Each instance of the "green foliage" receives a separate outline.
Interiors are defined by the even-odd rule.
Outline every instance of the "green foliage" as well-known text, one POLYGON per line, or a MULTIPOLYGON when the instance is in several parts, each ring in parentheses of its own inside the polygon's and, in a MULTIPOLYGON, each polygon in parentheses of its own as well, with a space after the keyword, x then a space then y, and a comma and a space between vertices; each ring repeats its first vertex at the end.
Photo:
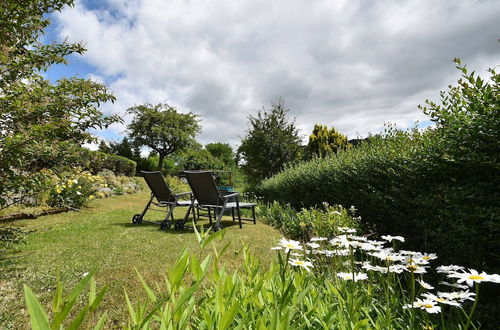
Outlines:
POLYGON ((425 109, 437 124, 437 128, 425 131, 400 132, 389 127, 384 137, 374 137, 358 147, 339 153, 334 157, 313 160, 288 169, 263 183, 260 192, 269 200, 278 200, 298 208, 315 205, 325 202, 357 206, 365 224, 380 232, 401 234, 407 237, 409 247, 435 251, 448 263, 458 263, 497 272, 500 246, 499 198, 500 177, 498 161, 498 145, 500 130, 498 81, 500 76, 492 70, 489 82, 466 72, 464 67, 458 66, 464 74, 458 85, 442 95, 442 105, 429 102, 430 109, 425 109))
MULTIPOLYGON (((7 194, 22 194, 25 189, 36 189, 38 183, 33 174, 47 167, 47 159, 52 164, 60 162, 70 152, 83 143, 94 140, 87 130, 102 128, 121 119, 117 116, 105 116, 98 108, 100 104, 115 99, 104 85, 88 80, 74 78, 62 79, 54 84, 43 78, 41 74, 53 64, 67 63, 65 57, 71 54, 80 54, 84 52, 83 44, 57 43, 47 45, 41 44, 39 40, 44 30, 50 23, 48 18, 50 14, 60 10, 66 5, 72 5, 74 1, 66 0, 5 0, 0 5, 0 99, 0 107, 2 114, 0 122, 0 144, 2 148, 0 155, 0 196, 7 194), (62 157, 51 157, 55 154, 62 157)), ((0 205, 5 205, 7 200, 0 197, 0 205)))
MULTIPOLYGON (((474 305, 464 299, 446 299, 430 298, 425 276, 421 271, 435 256, 414 251, 398 251, 393 241, 393 247, 384 247, 391 239, 383 241, 369 240, 365 237, 357 236, 352 228, 342 228, 345 232, 341 235, 303 243, 283 239, 279 242, 276 261, 263 265, 258 258, 252 256, 248 247, 243 247, 234 253, 243 260, 242 270, 230 270, 225 262, 229 244, 217 249, 214 242, 224 240, 225 230, 211 234, 203 229, 199 232, 195 226, 195 233, 200 249, 211 247, 213 252, 202 259, 184 249, 165 275, 163 284, 150 285, 138 271, 138 280, 143 289, 144 297, 133 303, 125 289, 124 302, 129 314, 128 329, 373 329, 411 329, 440 327, 454 329, 467 329, 471 324, 476 329, 476 323, 473 318, 479 297, 479 287, 488 283, 475 283, 476 294, 474 305), (390 257, 399 259, 391 261, 390 257)), ((74 304, 74 299, 89 282, 90 273, 76 287, 66 299, 62 299, 62 286, 58 284, 54 299, 54 320, 49 322, 47 314, 29 288, 25 286, 25 295, 32 326, 42 328, 51 324, 53 328, 69 322, 75 323, 94 311, 102 299, 104 291, 95 295, 95 283, 91 282, 89 302, 75 318, 70 318, 69 312, 74 304)), ((104 326, 103 316, 98 322, 98 326, 104 326)), ((446 276, 447 281, 452 280, 452 276, 446 276)), ((493 278, 484 281, 495 282, 493 278)), ((467 291, 469 297, 475 296, 467 291)))
POLYGON ((336 153, 341 150, 344 150, 350 147, 350 144, 348 143, 347 136, 335 130, 333 126, 329 131, 327 126, 324 126, 319 124, 315 124, 312 134, 309 137, 309 141, 307 147, 308 158, 311 158, 315 155, 324 156, 332 153, 336 153))
POLYGON ((158 104, 154 106, 149 104, 130 107, 127 111, 135 116, 132 121, 128 126, 129 135, 135 146, 147 146, 159 155, 158 169, 162 168, 164 157, 173 153, 184 150, 197 142, 194 139, 196 135, 201 129, 197 115, 190 113, 185 114, 177 112, 177 109, 166 104, 158 104))
POLYGON ((236 165, 235 160, 235 155, 230 145, 226 143, 210 143, 206 145, 205 144, 205 149, 210 152, 213 156, 219 159, 224 163, 225 167, 233 167, 236 165))
POLYGON ((275 174, 282 170, 285 165, 298 159, 301 151, 300 140, 298 129, 294 121, 290 121, 287 117, 288 109, 286 109, 284 104, 281 100, 277 103, 272 103, 269 110, 263 109, 257 112, 257 116, 248 116, 249 128, 246 135, 241 142, 238 152, 244 163, 241 167, 252 185, 255 185, 262 180, 275 174))
MULTIPOLYGON (((86 321, 90 319, 101 303, 107 290, 106 287, 97 293, 96 290, 96 283, 93 277, 94 272, 90 272, 81 280, 67 296, 63 296, 63 288, 60 280, 58 279, 52 307, 52 318, 49 319, 48 314, 34 294, 28 286, 24 285, 24 293, 27 307, 30 317, 32 329, 61 329, 63 325, 67 325, 69 329, 77 329, 84 325, 86 321), (88 301, 79 311, 71 313, 85 287, 89 286, 88 301)), ((102 329, 105 323, 107 317, 107 313, 103 313, 97 321, 97 325, 93 329, 102 329)))
POLYGON ((266 223, 278 229, 287 237, 303 241, 308 240, 314 236, 331 237, 338 234, 338 227, 344 227, 359 228, 359 220, 355 215, 355 208, 348 209, 344 208, 340 205, 336 206, 332 206, 325 203, 320 207, 316 208, 303 208, 299 211, 297 211, 289 205, 284 205, 276 202, 265 204, 259 204, 256 210, 259 218, 266 223))

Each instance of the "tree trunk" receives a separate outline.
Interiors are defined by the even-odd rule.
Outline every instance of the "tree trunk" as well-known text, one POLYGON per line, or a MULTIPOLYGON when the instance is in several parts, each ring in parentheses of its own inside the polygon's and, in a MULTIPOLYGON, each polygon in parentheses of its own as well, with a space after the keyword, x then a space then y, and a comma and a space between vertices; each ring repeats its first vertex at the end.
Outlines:
POLYGON ((163 154, 159 154, 159 159, 158 170, 160 170, 161 172, 162 168, 163 162, 165 155, 163 154))

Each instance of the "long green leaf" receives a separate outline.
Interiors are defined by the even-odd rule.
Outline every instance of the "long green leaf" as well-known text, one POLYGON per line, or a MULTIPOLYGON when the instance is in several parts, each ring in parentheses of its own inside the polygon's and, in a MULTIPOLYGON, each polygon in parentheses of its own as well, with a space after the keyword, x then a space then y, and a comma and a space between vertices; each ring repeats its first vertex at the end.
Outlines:
POLYGON ((100 330, 104 328, 105 322, 107 318, 107 310, 99 319, 95 327, 94 326, 94 330, 100 330))
POLYGON ((50 327, 47 315, 45 311, 36 297, 33 293, 28 286, 24 285, 24 293, 27 307, 30 315, 31 325, 33 329, 38 329, 43 330, 50 329, 50 327))

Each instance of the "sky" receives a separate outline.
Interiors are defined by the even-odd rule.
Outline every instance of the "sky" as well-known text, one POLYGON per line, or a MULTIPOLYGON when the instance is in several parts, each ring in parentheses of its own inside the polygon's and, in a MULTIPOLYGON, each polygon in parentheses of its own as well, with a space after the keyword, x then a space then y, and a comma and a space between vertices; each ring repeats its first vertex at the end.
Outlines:
POLYGON ((46 74, 51 80, 76 75, 105 83, 118 99, 114 104, 106 104, 101 108, 106 114, 117 113, 124 117, 125 122, 94 134, 104 139, 118 141, 125 135, 126 126, 131 120, 125 110, 135 105, 167 103, 184 113, 191 112, 200 115, 203 131, 197 138, 200 143, 223 142, 238 146, 248 127, 248 117, 282 99, 299 128, 305 143, 315 123, 333 126, 351 139, 380 131, 388 121, 402 128, 430 125, 429 119, 416 107, 427 99, 439 101, 439 91, 456 82, 459 76, 452 59, 459 58, 470 68, 481 73, 500 64, 500 1, 445 0, 387 1, 356 0, 322 1, 277 0, 271 1, 193 0, 81 0, 52 17, 53 23, 46 36, 47 40, 67 40, 73 42, 84 42, 87 52, 82 56, 70 56, 70 65, 53 67, 46 74))

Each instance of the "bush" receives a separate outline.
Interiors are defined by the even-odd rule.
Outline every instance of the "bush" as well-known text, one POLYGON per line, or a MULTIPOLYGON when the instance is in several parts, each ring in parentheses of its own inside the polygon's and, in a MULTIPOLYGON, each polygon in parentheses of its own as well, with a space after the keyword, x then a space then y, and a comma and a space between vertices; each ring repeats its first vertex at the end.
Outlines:
POLYGON ((278 229, 287 237, 304 241, 308 240, 314 236, 331 237, 338 233, 338 227, 348 227, 357 228, 359 218, 355 218, 355 208, 345 209, 341 205, 335 206, 331 206, 325 203, 319 208, 302 209, 298 212, 289 205, 283 205, 277 202, 274 202, 266 205, 260 204, 256 209, 258 216, 266 223, 278 229))
POLYGON ((446 261, 496 271, 500 270, 498 262, 500 247, 499 198, 500 177, 498 159, 498 142, 500 138, 500 121, 498 84, 499 76, 492 71, 492 87, 459 66, 465 74, 457 87, 451 87, 448 94, 442 93, 442 106, 429 102, 430 109, 424 109, 437 124, 436 128, 421 132, 417 130, 402 132, 389 127, 383 136, 376 137, 358 147, 324 159, 316 159, 288 169, 264 182, 260 187, 260 193, 268 200, 275 200, 290 204, 296 208, 318 205, 323 202, 357 206, 365 223, 374 227, 378 232, 399 233, 408 237, 409 247, 435 251, 446 261))

